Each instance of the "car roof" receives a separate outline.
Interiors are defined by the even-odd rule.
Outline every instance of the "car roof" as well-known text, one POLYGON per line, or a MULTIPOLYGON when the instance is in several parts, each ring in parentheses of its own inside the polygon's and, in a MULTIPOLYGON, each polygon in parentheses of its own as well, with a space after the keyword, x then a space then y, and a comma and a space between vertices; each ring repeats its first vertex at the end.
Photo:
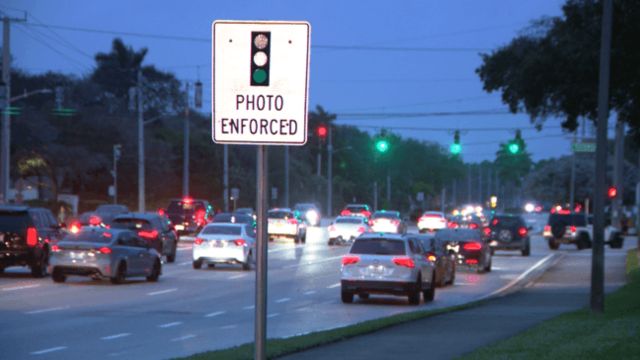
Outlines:
POLYGON ((241 223, 234 223, 220 222, 216 222, 214 223, 209 223, 204 226, 204 228, 214 226, 218 226, 237 227, 243 227, 248 225, 249 224, 241 223))
POLYGON ((115 236, 117 236, 122 233, 129 233, 136 234, 135 232, 129 229, 110 228, 100 227, 91 226, 81 227, 80 232, 92 232, 109 233, 115 236))
POLYGON ((353 203, 345 205, 345 207, 355 206, 362 207, 369 207, 369 205, 368 204, 358 203, 353 203))
POLYGON ((0 212, 22 212, 26 211, 30 209, 35 209, 33 208, 29 208, 28 206, 20 205, 0 205, 0 212))
POLYGON ((161 216, 156 213, 152 213, 128 212, 129 213, 125 213, 117 215, 114 219, 114 220, 119 219, 125 219, 129 218, 140 219, 149 220, 154 219, 159 217, 161 216))
POLYGON ((406 240, 406 238, 402 235, 398 234, 386 233, 363 233, 363 234, 359 236, 356 240, 356 241, 360 239, 387 239, 402 240, 406 240))
POLYGON ((272 209, 271 209, 267 212, 274 212, 278 211, 287 212, 291 212, 293 211, 289 208, 274 208, 272 209))

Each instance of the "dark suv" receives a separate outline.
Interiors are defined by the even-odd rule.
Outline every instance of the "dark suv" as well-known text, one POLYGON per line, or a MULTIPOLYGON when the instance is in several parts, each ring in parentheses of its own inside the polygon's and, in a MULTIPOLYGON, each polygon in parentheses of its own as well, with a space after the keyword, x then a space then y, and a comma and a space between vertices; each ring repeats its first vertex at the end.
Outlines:
POLYGON ((115 217, 112 223, 112 228, 128 229, 137 233, 140 238, 144 240, 161 255, 166 255, 168 263, 171 263, 175 261, 177 250, 178 237, 174 230, 170 227, 169 221, 166 217, 152 213, 130 213, 119 215, 115 217))
POLYGON ((498 214, 493 217, 489 223, 489 226, 484 228, 485 235, 487 238, 492 251, 499 250, 513 250, 520 251, 523 256, 530 256, 530 244, 529 229, 521 216, 509 214, 498 214))
POLYGON ((214 213, 213 208, 208 201, 199 199, 192 199, 188 197, 180 199, 175 199, 171 200, 166 210, 166 213, 178 235, 189 234, 196 234, 208 223, 213 219, 214 213))
POLYGON ((543 234, 548 243, 549 248, 553 250, 557 250, 561 243, 568 244, 576 244, 576 231, 578 227, 586 227, 587 223, 584 214, 576 213, 571 213, 565 210, 561 210, 550 214, 548 219, 548 223, 544 228, 543 234))
POLYGON ((36 277, 46 277, 50 244, 55 244, 62 238, 63 234, 60 226, 56 221, 50 210, 42 208, 31 208, 24 206, 2 205, 0 209, 0 273, 7 267, 14 266, 26 266, 30 267, 32 275, 36 277))

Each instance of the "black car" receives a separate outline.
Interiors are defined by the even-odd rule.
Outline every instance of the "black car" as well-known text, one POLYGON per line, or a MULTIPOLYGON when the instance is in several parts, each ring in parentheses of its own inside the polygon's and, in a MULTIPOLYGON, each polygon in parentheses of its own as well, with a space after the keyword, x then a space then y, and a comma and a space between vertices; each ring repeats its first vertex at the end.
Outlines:
POLYGON ((155 213, 128 213, 116 217, 112 224, 112 228, 127 229, 135 231, 139 237, 147 241, 151 247, 155 249, 158 253, 167 257, 167 261, 171 263, 175 261, 177 250, 178 237, 176 233, 171 227, 167 218, 155 213))
POLYGON ((479 273, 487 272, 491 271, 492 263, 492 259, 491 248, 479 230, 463 229, 442 229, 436 233, 435 238, 439 241, 445 242, 447 250, 453 251, 458 265, 467 266, 474 269, 479 273))
POLYGON ((171 220, 172 225, 179 235, 188 234, 196 234, 209 222, 210 222, 214 215, 214 210, 208 201, 200 199, 193 199, 189 197, 187 197, 180 199, 172 199, 165 211, 167 216, 171 220))
POLYGON ((58 242, 63 236, 62 227, 57 222, 50 210, 42 208, 30 208, 26 206, 0 205, 0 274, 6 268, 12 266, 29 266, 34 277, 46 277, 50 246, 58 242))
POLYGON ((241 213, 237 213, 220 213, 216 214, 211 222, 216 223, 232 223, 251 224, 255 229, 256 225, 256 221, 253 217, 246 214, 241 213))
POLYGON ((521 252, 522 256, 530 256, 530 244, 529 229, 521 216, 509 214, 500 214, 494 216, 489 223, 489 226, 485 228, 487 237, 492 250, 515 250, 521 252))
POLYGON ((448 285, 453 285, 455 281, 456 271, 456 258, 454 252, 446 247, 450 242, 435 237, 435 233, 431 234, 419 235, 407 235, 407 237, 415 239, 422 244, 427 260, 435 264, 435 282, 436 286, 441 287, 448 285))

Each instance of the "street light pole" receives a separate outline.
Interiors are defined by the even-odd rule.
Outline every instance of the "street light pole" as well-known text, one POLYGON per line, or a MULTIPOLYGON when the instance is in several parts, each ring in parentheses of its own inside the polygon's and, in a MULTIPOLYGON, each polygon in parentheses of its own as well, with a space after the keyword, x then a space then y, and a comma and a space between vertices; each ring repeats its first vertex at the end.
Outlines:
POLYGON ((114 191, 113 200, 114 204, 118 204, 118 191, 117 170, 117 163, 121 155, 121 145, 116 143, 113 147, 113 172, 114 182, 113 187, 114 191))
POLYGON ((138 124, 138 212, 145 212, 145 166, 144 143, 144 126, 143 111, 142 70, 138 68, 137 77, 137 90, 136 94, 137 96, 138 124))
POLYGON ((0 174, 2 202, 8 203, 8 194, 10 178, 10 122, 11 121, 9 108, 10 100, 10 82, 11 78, 10 73, 10 20, 6 15, 3 19, 3 41, 2 78, 5 88, 5 100, 3 108, 2 139, 0 159, 1 165, 0 174))
POLYGON ((289 146, 284 146, 284 207, 289 207, 289 181, 290 161, 289 146))
POLYGON ((332 159, 333 155, 332 134, 332 127, 330 123, 328 126, 328 139, 327 152, 328 156, 327 175, 327 192, 328 196, 327 203, 327 217, 332 217, 332 199, 333 195, 332 184, 332 159))
POLYGON ((184 134, 184 139, 183 143, 184 147, 183 172, 183 196, 189 196, 189 166, 190 156, 189 152, 190 148, 189 144, 190 140, 189 107, 189 84, 187 81, 186 86, 186 102, 185 111, 184 134))
POLYGON ((223 200, 224 211, 227 212, 229 211, 229 183, 228 168, 229 164, 228 159, 228 145, 224 143, 223 148, 223 190, 224 202, 223 200))

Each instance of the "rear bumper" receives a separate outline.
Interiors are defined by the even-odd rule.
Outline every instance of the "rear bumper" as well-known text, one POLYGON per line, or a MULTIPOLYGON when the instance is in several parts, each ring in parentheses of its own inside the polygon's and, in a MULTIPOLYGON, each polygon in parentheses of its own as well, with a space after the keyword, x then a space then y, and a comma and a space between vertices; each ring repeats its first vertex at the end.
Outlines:
POLYGON ((563 237, 559 238, 551 237, 545 237, 545 238, 547 241, 554 240, 559 243, 564 244, 574 244, 576 241, 576 239, 572 237, 563 237))
POLYGON ((518 250, 522 249, 525 245, 525 240, 516 240, 509 242, 504 242, 497 240, 490 240, 489 243, 490 247, 495 250, 518 250))
POLYGON ((201 261, 207 263, 243 263, 247 262, 248 255, 248 251, 245 251, 244 248, 226 249, 200 249, 194 248, 193 255, 193 261, 201 261))
POLYGON ((410 292, 415 291, 417 286, 417 282, 402 282, 380 281, 349 280, 341 280, 341 288, 343 292, 358 293, 374 293, 398 295, 405 295, 410 292))
POLYGON ((8 251, 0 251, 0 266, 7 267, 12 266, 16 266, 20 265, 22 266, 26 266, 34 262, 35 256, 33 251, 20 251, 10 250, 8 251))
POLYGON ((52 274, 56 272, 62 275, 92 276, 96 276, 102 278, 108 278, 111 274, 110 267, 103 269, 99 267, 82 265, 83 266, 59 265, 54 266, 49 266, 48 271, 52 274))

